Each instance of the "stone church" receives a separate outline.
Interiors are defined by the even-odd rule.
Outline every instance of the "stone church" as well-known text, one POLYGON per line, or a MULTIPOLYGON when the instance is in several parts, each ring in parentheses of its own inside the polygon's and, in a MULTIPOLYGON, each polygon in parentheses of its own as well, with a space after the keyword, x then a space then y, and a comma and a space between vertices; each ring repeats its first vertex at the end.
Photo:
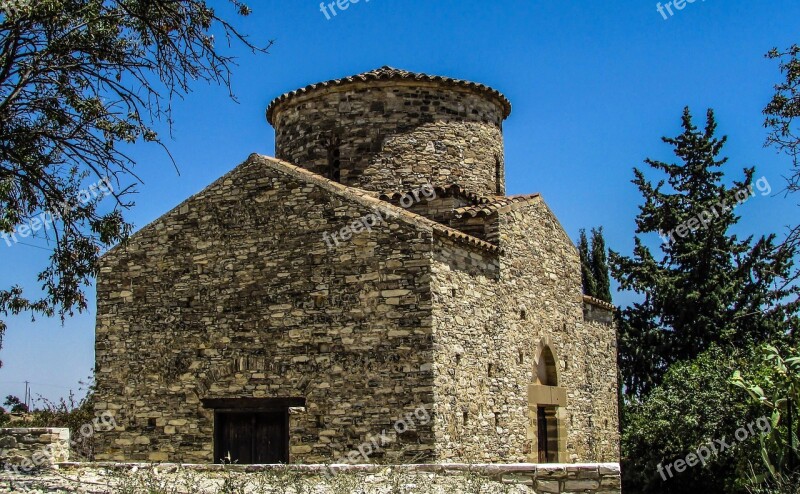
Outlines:
POLYGON ((275 158, 255 155, 106 254, 99 269, 96 338, 96 410, 113 412, 120 427, 98 436, 98 460, 261 463, 402 462, 613 462, 619 459, 616 344, 611 305, 582 295, 579 257, 570 237, 539 194, 506 196, 502 126, 512 107, 503 94, 482 84, 383 67, 368 73, 311 85, 282 95, 270 103, 265 116, 276 132, 275 158))

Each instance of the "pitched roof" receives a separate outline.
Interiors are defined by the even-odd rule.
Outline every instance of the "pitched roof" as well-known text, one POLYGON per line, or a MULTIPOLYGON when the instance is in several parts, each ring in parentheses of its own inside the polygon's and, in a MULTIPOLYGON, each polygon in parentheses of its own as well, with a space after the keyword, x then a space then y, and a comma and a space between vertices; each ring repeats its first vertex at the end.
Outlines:
POLYGON ((455 241, 475 246, 494 253, 500 252, 500 247, 429 219, 424 216, 415 213, 377 198, 375 193, 352 187, 346 186, 306 169, 275 158, 256 154, 252 154, 246 162, 260 161, 273 169, 318 186, 344 197, 358 202, 368 207, 382 209, 388 216, 398 218, 405 222, 445 236, 455 241))
POLYGON ((104 253, 100 258, 109 258, 123 246, 144 232, 154 227, 165 217, 183 208, 190 202, 231 177, 240 167, 256 162, 268 166, 277 171, 322 188, 343 197, 360 203, 373 209, 377 209, 388 217, 397 218, 406 223, 446 237, 454 241, 473 246, 492 253, 501 253, 502 249, 496 245, 437 222, 381 199, 378 193, 346 186, 306 169, 275 158, 254 153, 249 156, 247 160, 215 181, 199 192, 186 199, 174 208, 132 234, 126 242, 121 242, 104 253))
POLYGON ((458 218, 468 217, 487 216, 494 213, 511 211, 517 207, 528 204, 541 198, 539 193, 530 194, 509 196, 499 196, 487 198, 487 201, 475 205, 458 208, 455 215, 458 218))
POLYGON ((446 77, 412 72, 386 66, 377 69, 351 76, 312 84, 296 90, 288 92, 274 99, 267 108, 267 120, 272 125, 275 108, 280 104, 295 97, 323 89, 361 82, 380 81, 407 81, 434 82, 449 86, 456 86, 470 89, 499 100, 503 108, 503 115, 505 119, 511 114, 511 105, 507 98, 500 92, 488 86, 478 83, 446 77))

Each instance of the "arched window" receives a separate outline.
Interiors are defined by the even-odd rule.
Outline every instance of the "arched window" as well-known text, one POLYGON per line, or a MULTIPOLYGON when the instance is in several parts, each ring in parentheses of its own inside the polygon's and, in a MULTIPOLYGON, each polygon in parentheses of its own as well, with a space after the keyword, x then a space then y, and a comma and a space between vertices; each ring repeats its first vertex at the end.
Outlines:
POLYGON ((554 354, 549 346, 544 346, 540 354, 537 364, 537 379, 539 384, 549 386, 558 386, 558 376, 554 354))

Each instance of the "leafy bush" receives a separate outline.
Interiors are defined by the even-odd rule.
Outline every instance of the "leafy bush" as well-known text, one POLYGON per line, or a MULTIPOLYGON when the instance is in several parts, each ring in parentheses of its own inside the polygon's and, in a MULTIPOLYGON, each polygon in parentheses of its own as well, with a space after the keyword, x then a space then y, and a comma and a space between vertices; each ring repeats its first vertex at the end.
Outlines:
POLYGON ((779 474, 772 478, 758 485, 754 485, 748 488, 748 492, 751 494, 797 494, 800 490, 800 476, 796 476, 790 477, 779 474))
POLYGON ((760 376, 753 376, 737 371, 732 378, 732 383, 746 391, 754 402, 771 417, 771 431, 761 439, 761 456, 768 471, 763 475, 754 475, 752 479, 754 485, 767 484, 767 488, 782 489, 786 487, 794 489, 800 485, 800 442, 797 435, 797 425, 800 420, 800 354, 794 349, 790 349, 786 352, 789 356, 784 358, 781 351, 775 346, 765 344, 760 355, 765 372, 760 376))
POLYGON ((730 384, 730 377, 736 369, 745 368, 753 370, 753 352, 738 352, 713 346, 694 360, 673 364, 665 376, 664 382, 638 403, 626 404, 623 411, 622 455, 623 459, 623 491, 645 494, 658 493, 745 493, 749 473, 761 467, 758 440, 752 437, 710 459, 706 464, 693 466, 680 473, 671 470, 674 476, 659 473, 658 466, 671 464, 678 459, 683 459, 703 445, 724 437, 731 443, 737 429, 753 422, 763 414, 756 405, 747 401, 745 392, 730 384))

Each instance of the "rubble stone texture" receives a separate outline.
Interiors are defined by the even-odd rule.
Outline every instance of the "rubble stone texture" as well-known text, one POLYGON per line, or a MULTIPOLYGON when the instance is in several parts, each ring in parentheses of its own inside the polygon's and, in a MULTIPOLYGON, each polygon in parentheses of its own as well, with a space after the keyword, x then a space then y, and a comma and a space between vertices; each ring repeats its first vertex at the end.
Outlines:
POLYGON ((502 194, 504 190, 502 123, 510 112, 510 105, 503 95, 485 86, 439 77, 431 77, 384 67, 375 71, 345 79, 310 86, 283 96, 274 101, 268 110, 268 118, 276 129, 276 157, 328 176, 329 150, 338 148, 341 165, 341 184, 379 192, 409 189, 429 182, 435 184, 457 184, 474 193, 484 195, 502 194))
POLYGON ((358 492, 366 494, 388 494, 397 492, 400 485, 410 492, 430 494, 468 493, 473 494, 506 494, 567 493, 620 494, 620 472, 618 464, 584 464, 552 465, 513 464, 503 465, 469 464, 380 466, 374 465, 344 465, 334 474, 330 474, 325 465, 263 466, 99 463, 95 464, 61 463, 54 470, 38 472, 34 475, 21 475, 10 472, 0 472, 0 492, 48 492, 92 494, 169 492, 173 493, 214 494, 237 492, 256 494, 291 494, 298 493, 333 494, 358 492))
POLYGON ((54 463, 68 461, 70 457, 70 431, 66 428, 0 428, 0 465, 4 465, 7 470, 16 468, 22 472, 29 472, 35 469, 50 466, 54 463))
POLYGON ((384 432, 387 443, 369 453, 369 461, 392 463, 433 462, 540 462, 540 406, 547 407, 548 462, 618 462, 616 335, 611 305, 582 296, 578 251, 540 195, 505 197, 501 125, 511 108, 501 93, 474 83, 386 69, 310 86, 280 97, 269 106, 268 119, 276 127, 276 158, 255 155, 105 255, 99 274, 96 343, 98 412, 112 411, 120 427, 98 437, 98 460, 213 463, 214 413, 201 400, 218 398, 304 398, 306 404, 289 415, 290 463, 335 462, 384 432), (433 186, 435 199, 413 194, 420 186, 433 186), (422 408, 432 420, 406 420, 422 408))

